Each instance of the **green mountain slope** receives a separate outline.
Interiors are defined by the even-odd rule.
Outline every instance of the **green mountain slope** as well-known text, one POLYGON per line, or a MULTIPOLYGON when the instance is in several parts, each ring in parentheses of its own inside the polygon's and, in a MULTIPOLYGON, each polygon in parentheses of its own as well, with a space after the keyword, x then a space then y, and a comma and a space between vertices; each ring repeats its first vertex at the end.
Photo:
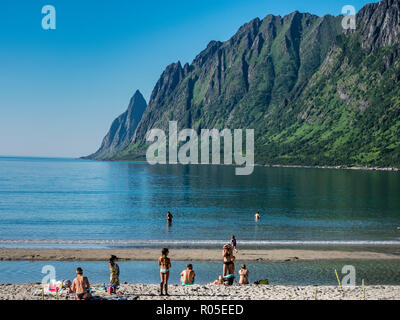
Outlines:
POLYGON ((231 39, 225 42, 212 41, 191 63, 182 67, 179 62, 168 66, 161 76, 154 89, 147 108, 133 136, 131 144, 112 158, 123 160, 143 159, 146 148, 145 135, 151 128, 159 128, 168 131, 168 121, 178 121, 179 128, 209 129, 238 128, 255 130, 255 163, 266 164, 400 166, 399 133, 400 110, 399 101, 399 0, 384 0, 379 3, 367 5, 357 15, 357 28, 355 32, 344 32, 341 26, 342 17, 322 17, 296 12, 284 17, 268 16, 261 20, 255 19, 241 27, 231 39))

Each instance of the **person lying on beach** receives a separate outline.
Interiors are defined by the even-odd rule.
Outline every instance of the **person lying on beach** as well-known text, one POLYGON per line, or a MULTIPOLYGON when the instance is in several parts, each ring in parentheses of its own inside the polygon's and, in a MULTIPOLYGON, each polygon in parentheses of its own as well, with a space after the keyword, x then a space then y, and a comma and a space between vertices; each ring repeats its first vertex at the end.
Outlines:
POLYGON ((235 258, 233 255, 233 248, 231 244, 226 244, 223 249, 223 255, 222 253, 224 263, 223 264, 223 274, 224 278, 227 274, 234 274, 234 264, 235 258))
POLYGON ((169 296, 168 291, 169 270, 171 267, 171 262, 169 258, 167 257, 169 253, 169 250, 165 247, 162 251, 162 255, 158 260, 158 264, 160 267, 160 275, 161 279, 160 288, 160 295, 164 295, 163 291, 164 291, 165 288, 165 295, 169 296))
POLYGON ((239 285, 247 285, 249 284, 249 280, 248 279, 249 273, 247 269, 245 264, 242 264, 241 266, 241 270, 239 270, 239 277, 240 275, 239 285))
POLYGON ((184 286, 188 285, 192 285, 194 284, 195 276, 195 271, 194 273, 192 264, 188 264, 186 269, 182 271, 181 275, 180 273, 181 280, 181 284, 184 286))
POLYGON ((118 259, 115 255, 112 255, 110 259, 109 259, 110 279, 110 294, 116 293, 117 287, 118 287, 120 283, 119 280, 119 275, 120 273, 118 264, 116 263, 118 259))
POLYGON ((72 287, 72 291, 76 294, 76 299, 79 300, 87 300, 91 298, 91 294, 89 293, 90 285, 89 281, 87 277, 83 276, 83 272, 82 268, 78 267, 76 271, 76 277, 73 281, 72 287))
POLYGON ((219 276, 219 279, 215 280, 213 283, 213 285, 224 285, 223 277, 221 276, 219 276))

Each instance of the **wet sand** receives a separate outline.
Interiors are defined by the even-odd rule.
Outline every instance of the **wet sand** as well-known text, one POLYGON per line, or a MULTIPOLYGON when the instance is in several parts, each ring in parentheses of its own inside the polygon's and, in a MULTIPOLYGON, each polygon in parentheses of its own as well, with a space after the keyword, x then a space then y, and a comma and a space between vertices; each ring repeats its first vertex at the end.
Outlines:
MULTIPOLYGON (((104 261, 108 260, 111 254, 117 255, 120 261, 155 261, 160 255, 160 250, 152 249, 0 249, 0 260, 5 261, 20 261, 24 260, 31 261, 104 261)), ((361 260, 389 260, 400 259, 400 254, 366 251, 313 250, 297 249, 273 249, 251 250, 244 249, 235 254, 237 259, 243 261, 286 261, 309 260, 340 260, 344 259, 361 260)), ((214 249, 170 249, 170 259, 177 261, 220 261, 222 258, 222 250, 214 249)))

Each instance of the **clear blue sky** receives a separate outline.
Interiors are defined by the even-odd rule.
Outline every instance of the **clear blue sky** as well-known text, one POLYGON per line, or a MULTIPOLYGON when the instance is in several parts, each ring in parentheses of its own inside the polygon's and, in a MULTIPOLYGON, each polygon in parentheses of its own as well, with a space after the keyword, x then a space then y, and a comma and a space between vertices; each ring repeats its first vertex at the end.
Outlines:
POLYGON ((296 10, 321 15, 327 14, 340 15, 342 6, 350 4, 358 10, 365 4, 374 0, 279 0, 159 0, 147 1, 125 0, 45 0, 1 0, 0 5, 0 155, 54 156, 59 157, 77 157, 94 152, 99 146, 113 119, 125 110, 133 93, 139 88, 148 102, 152 89, 165 67, 173 61, 190 62, 212 40, 224 41, 230 38, 241 25, 256 17, 262 18, 269 14, 284 15, 296 10), (41 8, 48 3, 56 8, 56 30, 43 30, 41 26, 41 8))

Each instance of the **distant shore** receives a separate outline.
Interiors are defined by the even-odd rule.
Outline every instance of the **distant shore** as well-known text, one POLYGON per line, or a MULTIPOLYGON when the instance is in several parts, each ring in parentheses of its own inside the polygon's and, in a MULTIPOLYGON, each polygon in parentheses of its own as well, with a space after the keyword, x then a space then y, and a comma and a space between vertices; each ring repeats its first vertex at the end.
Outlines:
MULTIPOLYGON (((294 165, 272 164, 257 164, 256 162, 255 166, 260 167, 283 168, 292 168, 315 169, 327 169, 346 170, 350 170, 381 171, 396 172, 400 172, 400 168, 392 167, 371 167, 339 165, 335 166, 321 165, 314 165, 316 166, 308 165, 294 165)), ((141 163, 146 162, 146 159, 140 160, 120 160, 104 159, 106 160, 99 159, 95 159, 87 157, 81 157, 77 159, 80 160, 104 161, 115 162, 134 162, 141 163)), ((224 165, 223 163, 219 165, 224 165)))
MULTIPOLYGON (((117 255, 120 261, 154 261, 160 256, 160 250, 152 249, 0 249, 0 261, 104 261, 108 260, 111 254, 117 255)), ((237 260, 244 261, 288 261, 309 260, 339 260, 343 259, 362 260, 400 260, 400 255, 391 253, 386 253, 370 251, 355 251, 291 249, 274 249, 248 250, 244 249, 235 254, 237 260)), ((211 249, 170 249, 170 259, 177 261, 222 261, 221 250, 211 249)))
POLYGON ((342 165, 334 166, 317 166, 295 165, 270 165, 266 164, 268 165, 260 165, 266 167, 287 168, 296 168, 317 169, 327 169, 348 170, 355 170, 376 171, 393 171, 397 172, 400 171, 400 168, 390 167, 367 167, 353 166, 355 167, 342 165))

